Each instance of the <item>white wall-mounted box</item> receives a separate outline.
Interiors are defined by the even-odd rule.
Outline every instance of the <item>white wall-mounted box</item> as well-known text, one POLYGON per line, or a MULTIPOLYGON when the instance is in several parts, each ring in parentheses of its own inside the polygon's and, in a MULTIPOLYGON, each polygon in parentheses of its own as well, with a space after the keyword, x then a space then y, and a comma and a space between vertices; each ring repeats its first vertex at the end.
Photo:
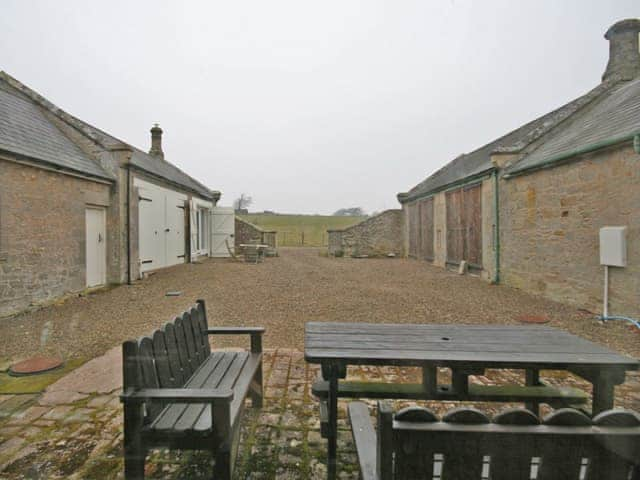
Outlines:
POLYGON ((621 227, 602 227, 600 230, 600 264, 605 265, 619 267, 625 267, 627 263, 626 233, 627 226, 621 227))

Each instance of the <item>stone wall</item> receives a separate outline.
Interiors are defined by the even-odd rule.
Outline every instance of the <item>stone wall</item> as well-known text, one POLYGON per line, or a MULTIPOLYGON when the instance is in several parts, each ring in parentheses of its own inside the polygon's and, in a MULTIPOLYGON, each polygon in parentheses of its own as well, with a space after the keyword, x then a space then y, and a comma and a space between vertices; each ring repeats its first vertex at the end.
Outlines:
POLYGON ((84 290, 86 282, 85 252, 85 209, 88 204, 105 206, 110 204, 110 186, 104 184, 0 159, 0 177, 2 181, 0 192, 0 316, 12 314, 34 304, 46 302, 70 292, 84 290))
POLYGON ((628 146, 584 156, 582 160, 502 181, 500 187, 501 276, 503 283, 562 302, 601 312, 603 296, 603 268, 599 263, 599 229, 603 226, 627 226, 628 266, 624 268, 610 268, 610 313, 640 318, 640 156, 628 146))
POLYGON ((263 244, 268 245, 277 250, 277 232, 273 231, 267 231, 236 216, 235 219, 235 251, 238 253, 242 253, 242 249, 241 244, 246 244, 256 240, 263 244))
POLYGON ((328 230, 328 248, 330 255, 343 254, 348 256, 355 255, 381 256, 393 253, 399 256, 404 253, 403 243, 404 215, 402 210, 396 209, 385 211, 360 223, 342 230, 328 230))

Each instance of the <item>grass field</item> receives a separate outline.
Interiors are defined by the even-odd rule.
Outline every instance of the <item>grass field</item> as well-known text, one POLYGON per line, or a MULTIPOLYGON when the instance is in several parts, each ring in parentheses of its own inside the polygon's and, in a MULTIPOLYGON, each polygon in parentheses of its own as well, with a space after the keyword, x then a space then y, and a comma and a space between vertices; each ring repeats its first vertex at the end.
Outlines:
POLYGON ((274 230, 278 232, 278 246, 298 246, 321 247, 327 245, 327 230, 345 228, 360 222, 367 217, 330 216, 314 215, 261 214, 239 215, 239 217, 266 230, 274 230))

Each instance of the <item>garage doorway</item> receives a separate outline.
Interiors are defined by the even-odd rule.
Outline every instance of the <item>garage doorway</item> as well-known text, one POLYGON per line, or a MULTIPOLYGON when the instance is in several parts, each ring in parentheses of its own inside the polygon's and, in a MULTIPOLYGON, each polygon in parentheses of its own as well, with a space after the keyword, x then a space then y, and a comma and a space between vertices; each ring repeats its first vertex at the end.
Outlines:
POLYGON ((104 208, 94 207, 87 207, 86 213, 86 287, 92 287, 101 286, 106 283, 106 213, 104 208))

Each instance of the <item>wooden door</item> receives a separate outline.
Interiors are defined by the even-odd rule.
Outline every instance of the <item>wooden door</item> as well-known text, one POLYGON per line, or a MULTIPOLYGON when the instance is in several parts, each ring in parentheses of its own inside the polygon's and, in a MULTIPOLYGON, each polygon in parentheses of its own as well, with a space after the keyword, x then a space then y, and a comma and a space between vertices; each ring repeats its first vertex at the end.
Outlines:
POLYGON ((482 219, 481 196, 482 188, 480 183, 463 189, 463 222, 465 230, 465 253, 464 258, 471 266, 482 267, 482 219))
POLYGON ((106 217, 104 208, 86 208, 86 287, 94 287, 106 284, 106 217))
POLYGON ((451 191, 446 193, 447 241, 447 262, 458 264, 463 260, 467 261, 472 266, 482 268, 482 233, 481 184, 474 185, 451 191))
POLYGON ((426 260, 430 261, 434 259, 434 235, 433 212, 433 197, 426 198, 420 202, 420 228, 421 232, 420 239, 421 243, 420 247, 420 258, 426 260))
POLYGON ((446 217, 447 231, 446 235, 447 251, 447 262, 459 264, 464 258, 464 226, 462 222, 462 191, 459 189, 446 193, 446 217))

